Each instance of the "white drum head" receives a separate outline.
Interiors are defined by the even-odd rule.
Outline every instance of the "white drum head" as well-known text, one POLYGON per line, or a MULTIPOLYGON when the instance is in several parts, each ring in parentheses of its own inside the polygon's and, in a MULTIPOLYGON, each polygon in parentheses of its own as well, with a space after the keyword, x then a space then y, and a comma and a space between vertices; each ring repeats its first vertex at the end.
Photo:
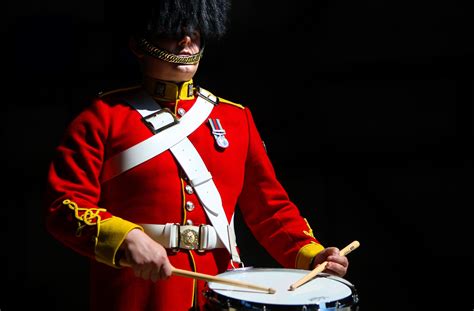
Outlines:
POLYGON ((229 301, 236 301, 245 302, 245 304, 290 306, 315 305, 327 307, 327 304, 336 305, 350 305, 357 301, 352 298, 355 295, 353 285, 344 279, 322 273, 315 278, 292 291, 289 290, 290 285, 296 282, 310 271, 295 269, 278 269, 248 268, 232 270, 217 275, 220 277, 244 282, 275 289, 277 293, 271 294, 256 290, 213 282, 208 283, 210 290, 219 295, 221 300, 227 298, 227 305, 229 301))

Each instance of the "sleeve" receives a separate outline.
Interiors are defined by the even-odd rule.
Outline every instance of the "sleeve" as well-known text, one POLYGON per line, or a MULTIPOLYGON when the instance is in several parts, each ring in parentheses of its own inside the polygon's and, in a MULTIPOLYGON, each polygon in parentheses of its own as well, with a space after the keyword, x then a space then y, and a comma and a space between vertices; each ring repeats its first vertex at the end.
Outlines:
POLYGON ((114 267, 118 267, 115 261, 116 252, 129 231, 136 228, 142 229, 140 226, 113 215, 105 209, 99 207, 100 195, 100 186, 99 177, 104 159, 105 144, 107 140, 110 121, 111 107, 102 102, 97 100, 77 116, 67 128, 62 140, 56 149, 48 171, 46 186, 46 227, 49 233, 60 242, 80 254, 114 267))
POLYGON ((324 248, 315 237, 306 219, 302 217, 298 209, 292 201, 277 178, 272 164, 266 152, 263 142, 257 129, 250 111, 246 108, 248 123, 249 144, 245 170, 244 186, 238 202, 245 222, 257 240, 283 267, 309 269, 314 256, 324 248))

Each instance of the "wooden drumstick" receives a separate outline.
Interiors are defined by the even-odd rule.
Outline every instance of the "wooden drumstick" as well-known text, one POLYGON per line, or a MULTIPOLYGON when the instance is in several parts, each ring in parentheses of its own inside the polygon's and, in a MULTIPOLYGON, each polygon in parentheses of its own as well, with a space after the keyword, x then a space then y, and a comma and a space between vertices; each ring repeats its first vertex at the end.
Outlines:
POLYGON ((181 269, 173 268, 172 273, 174 275, 193 278, 203 280, 210 282, 222 283, 223 284, 236 286, 264 291, 270 294, 275 294, 276 290, 272 288, 268 288, 236 280, 218 277, 206 274, 199 273, 181 269))
MULTIPOLYGON (((325 269, 328 262, 326 261, 325 261, 319 265, 310 272, 300 279, 291 285, 290 286, 288 290, 292 291, 312 279, 319 273, 323 271, 325 269)), ((339 253, 344 256, 348 254, 360 246, 360 244, 358 241, 354 241, 342 249, 339 253)))
MULTIPOLYGON (((236 280, 229 279, 201 273, 180 269, 172 267, 172 274, 176 276, 188 277, 190 278, 197 279, 201 280, 229 285, 234 286, 246 288, 253 289, 266 292, 273 295, 276 291, 275 289, 261 286, 236 280)), ((122 261, 120 261, 120 265, 126 267, 132 267, 129 264, 122 261)))

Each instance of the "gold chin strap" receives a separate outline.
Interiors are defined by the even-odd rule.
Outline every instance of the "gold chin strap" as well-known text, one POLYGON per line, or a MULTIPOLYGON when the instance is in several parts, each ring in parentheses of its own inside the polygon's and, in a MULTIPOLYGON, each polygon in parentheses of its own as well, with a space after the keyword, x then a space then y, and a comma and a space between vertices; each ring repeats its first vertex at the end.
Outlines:
POLYGON ((181 56, 169 53, 155 46, 145 39, 142 38, 138 40, 138 45, 144 52, 153 57, 155 57, 161 60, 173 63, 181 64, 192 65, 199 63, 203 52, 203 48, 198 53, 191 55, 181 56))

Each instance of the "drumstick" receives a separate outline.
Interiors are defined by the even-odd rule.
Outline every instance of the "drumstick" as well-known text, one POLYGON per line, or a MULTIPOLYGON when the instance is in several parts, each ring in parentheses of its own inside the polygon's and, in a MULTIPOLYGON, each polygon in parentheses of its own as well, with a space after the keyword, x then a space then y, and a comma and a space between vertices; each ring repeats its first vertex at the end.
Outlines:
MULTIPOLYGON (((323 263, 319 265, 310 272, 300 279, 291 285, 290 286, 288 290, 292 291, 310 280, 316 276, 316 275, 324 270, 328 262, 324 261, 323 263)), ((360 244, 358 241, 354 241, 342 249, 339 253, 344 256, 348 254, 360 246, 360 244)))
MULTIPOLYGON (((172 267, 172 274, 176 276, 180 276, 212 282, 235 286, 240 287, 248 288, 263 291, 273 295, 277 291, 274 289, 261 286, 236 280, 229 279, 196 272, 176 268, 172 267)), ((120 260, 120 265, 125 267, 131 267, 131 265, 120 260)))
POLYGON ((271 294, 275 294, 276 290, 272 288, 268 288, 236 280, 218 277, 206 274, 175 268, 173 268, 172 273, 174 275, 193 278, 196 279, 204 280, 209 282, 213 282, 242 287, 259 290, 264 291, 271 294))

